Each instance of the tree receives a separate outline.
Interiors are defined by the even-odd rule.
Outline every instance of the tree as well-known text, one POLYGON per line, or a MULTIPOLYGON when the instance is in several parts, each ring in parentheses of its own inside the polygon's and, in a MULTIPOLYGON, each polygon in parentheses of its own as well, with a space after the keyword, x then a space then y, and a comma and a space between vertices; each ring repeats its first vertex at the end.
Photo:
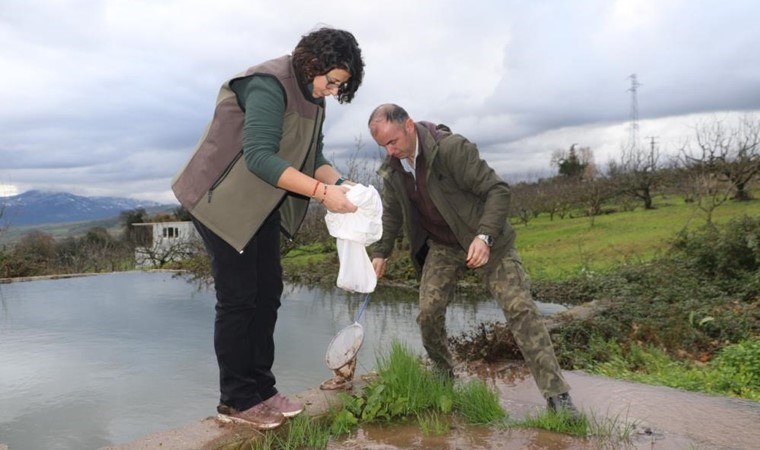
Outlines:
POLYGON ((138 208, 133 210, 128 210, 120 212, 120 222, 123 227, 125 240, 134 246, 144 245, 149 242, 151 237, 148 229, 144 227, 134 227, 133 224, 138 223, 145 223, 148 218, 148 214, 144 208, 138 208))
POLYGON ((589 167, 593 165, 593 154, 589 147, 583 147, 576 151, 577 144, 572 144, 568 151, 560 150, 555 150, 552 156, 551 164, 558 167, 558 171, 559 175, 570 178, 582 178, 586 173, 589 167))
POLYGON ((6 209, 6 204, 3 197, 0 197, 0 236, 2 236, 7 229, 9 224, 8 219, 5 215, 6 209))
POLYGON ((719 163, 710 147, 699 145, 695 149, 688 145, 681 148, 679 159, 679 167, 682 175, 679 177, 687 181, 684 185, 687 201, 693 201, 697 207, 705 213, 706 222, 712 225, 712 218, 715 210, 730 198, 732 189, 731 183, 722 176, 722 171, 718 170, 719 163))
POLYGON ((523 225, 527 226, 530 220, 538 216, 540 212, 541 205, 539 201, 538 194, 538 185, 521 182, 511 186, 511 194, 510 215, 517 218, 523 225))
POLYGON ((173 209, 173 214, 176 220, 179 221, 189 221, 191 220, 191 216, 188 210, 181 205, 173 209))
POLYGON ((617 192, 616 188, 607 177, 601 174, 597 174, 594 176, 583 179, 577 183, 577 195, 579 202, 583 205, 587 217, 589 218, 591 227, 595 226, 595 217, 601 214, 603 204, 616 196, 617 192))
POLYGON ((549 214, 551 222, 556 214, 561 219, 565 218, 571 209, 575 200, 574 191, 577 180, 568 179, 559 177, 555 177, 549 180, 540 180, 538 183, 538 189, 537 200, 541 206, 541 211, 549 214))
POLYGON ((104 227, 95 227, 88 230, 83 237, 68 237, 57 244, 56 249, 58 267, 56 269, 58 273, 72 273, 116 271, 133 261, 134 256, 129 244, 124 241, 113 238, 104 227))
POLYGON ((10 260, 15 267, 11 268, 10 272, 7 276, 13 277, 34 276, 43 275, 54 273, 54 269, 56 260, 56 244, 54 238, 49 234, 38 231, 32 231, 21 238, 16 244, 12 251, 10 260))
MULTIPOLYGON (((364 150, 364 143, 361 136, 355 137, 355 147, 353 152, 345 162, 345 170, 341 172, 345 178, 354 182, 367 186, 373 186, 379 190, 381 189, 382 181, 376 171, 383 159, 383 150, 379 147, 380 152, 376 152, 374 156, 368 156, 364 150)), ((339 167, 334 164, 334 167, 339 167)))
POLYGON ((655 188, 661 181, 661 175, 658 169, 660 154, 653 139, 649 150, 631 146, 623 148, 619 162, 613 160, 609 164, 608 172, 610 178, 618 187, 621 193, 643 201, 645 209, 654 209, 653 202, 653 192, 655 188))
POLYGON ((197 253, 204 252, 204 247, 200 239, 191 239, 187 240, 166 238, 167 237, 158 237, 147 245, 139 247, 136 252, 139 256, 138 264, 146 265, 156 268, 161 268, 172 262, 185 260, 190 258, 197 253))
POLYGON ((682 152, 687 166, 709 174, 716 179, 716 183, 724 182, 729 184, 733 192, 733 199, 743 201, 752 199, 748 186, 760 171, 760 120, 751 115, 744 115, 736 126, 731 127, 726 125, 721 120, 698 124, 695 130, 696 146, 686 146, 682 152))

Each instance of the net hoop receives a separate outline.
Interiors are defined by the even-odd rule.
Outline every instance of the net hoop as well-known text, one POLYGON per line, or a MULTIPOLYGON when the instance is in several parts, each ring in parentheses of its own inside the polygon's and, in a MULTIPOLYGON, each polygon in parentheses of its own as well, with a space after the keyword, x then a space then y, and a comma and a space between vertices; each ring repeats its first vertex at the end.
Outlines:
POLYGON ((328 346, 325 357, 325 361, 328 368, 332 370, 338 369, 349 363, 356 355, 359 351, 362 345, 364 336, 364 331, 362 325, 355 321, 354 323, 343 328, 335 335, 328 346))

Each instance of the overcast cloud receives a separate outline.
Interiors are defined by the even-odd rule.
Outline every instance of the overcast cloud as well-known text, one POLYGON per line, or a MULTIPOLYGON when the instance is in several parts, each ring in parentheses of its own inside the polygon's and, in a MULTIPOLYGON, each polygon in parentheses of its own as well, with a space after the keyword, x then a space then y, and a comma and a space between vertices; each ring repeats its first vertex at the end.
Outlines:
POLYGON ((328 101, 325 154, 338 164, 355 151, 357 138, 364 140, 364 151, 370 158, 379 154, 366 129, 367 116, 378 103, 394 102, 404 106, 415 120, 441 121, 478 144, 484 157, 508 179, 548 173, 552 151, 575 144, 591 147, 600 166, 616 155, 628 134, 631 107, 630 74, 637 74, 640 139, 648 143, 652 137, 664 152, 674 152, 693 132, 693 126, 701 120, 729 120, 742 114, 760 111, 759 3, 752 1, 647 0, 523 1, 388 0, 384 2, 271 0, 2 0, 0 10, 0 195, 35 189, 65 191, 83 195, 111 195, 175 203, 169 187, 171 177, 185 163, 211 114, 219 85, 230 76, 254 64, 291 52, 301 35, 323 24, 348 30, 358 38, 366 62, 365 80, 351 105, 328 101))

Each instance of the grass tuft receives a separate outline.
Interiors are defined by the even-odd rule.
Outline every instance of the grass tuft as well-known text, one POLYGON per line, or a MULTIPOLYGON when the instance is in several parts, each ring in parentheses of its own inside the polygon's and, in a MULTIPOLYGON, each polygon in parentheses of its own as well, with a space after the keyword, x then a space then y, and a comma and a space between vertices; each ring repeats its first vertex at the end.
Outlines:
POLYGON ((498 399, 497 393, 492 389, 482 380, 472 380, 461 386, 456 387, 455 392, 455 408, 465 419, 469 424, 492 424, 506 418, 507 414, 501 406, 498 399))
POLYGON ((570 412, 562 410, 556 412, 547 410, 543 410, 533 415, 529 415, 523 420, 512 423, 512 426, 524 428, 539 428, 549 431, 568 434, 576 436, 585 437, 589 435, 589 424, 588 419, 583 413, 580 419, 575 419, 570 412))
POLYGON ((446 434, 450 431, 450 426, 448 416, 438 411, 427 411, 426 413, 417 413, 417 420, 421 430, 425 436, 429 436, 434 435, 438 436, 446 434))

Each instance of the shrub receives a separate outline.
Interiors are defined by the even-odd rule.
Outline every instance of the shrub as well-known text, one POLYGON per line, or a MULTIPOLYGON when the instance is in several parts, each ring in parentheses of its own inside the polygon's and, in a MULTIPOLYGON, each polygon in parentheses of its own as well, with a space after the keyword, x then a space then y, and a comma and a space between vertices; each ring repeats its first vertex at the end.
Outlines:
POLYGON ((681 231, 671 243, 670 256, 680 262, 695 270, 713 278, 726 277, 737 278, 760 270, 760 217, 743 216, 729 222, 723 230, 711 225, 707 225, 693 232, 681 231))

